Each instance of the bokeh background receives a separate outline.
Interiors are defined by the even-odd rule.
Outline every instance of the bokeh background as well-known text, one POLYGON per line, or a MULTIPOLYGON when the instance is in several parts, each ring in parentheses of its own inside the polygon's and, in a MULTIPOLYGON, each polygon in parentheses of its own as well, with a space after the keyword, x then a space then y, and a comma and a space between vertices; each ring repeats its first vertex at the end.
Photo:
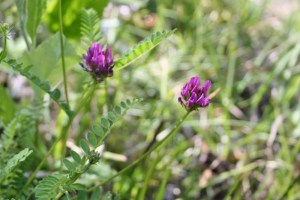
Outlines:
MULTIPOLYGON (((300 159, 300 103, 300 67, 299 63, 300 47, 300 10, 299 2, 294 0, 113 0, 63 0, 64 32, 70 46, 67 51, 68 61, 68 78, 71 95, 71 102, 76 100, 83 89, 82 85, 89 76, 79 67, 80 57, 86 49, 80 45, 80 9, 85 8, 94 8, 101 19, 102 42, 110 44, 116 58, 139 41, 157 31, 177 29, 173 35, 148 54, 126 68, 115 73, 114 77, 109 80, 111 104, 130 97, 144 98, 143 102, 129 111, 124 120, 114 128, 107 141, 105 158, 93 169, 95 173, 81 178, 81 182, 92 185, 94 181, 104 179, 127 165, 141 155, 154 138, 159 139, 165 135, 184 114, 184 110, 177 102, 181 87, 193 76, 200 76, 203 80, 210 79, 213 84, 211 91, 216 93, 209 107, 193 113, 184 124, 176 136, 166 147, 155 153, 142 163, 103 187, 120 195, 124 199, 277 199, 292 185, 286 199, 300 199, 299 181, 300 159)), ((32 72, 62 89, 62 78, 58 57, 56 62, 48 64, 47 59, 52 56, 57 56, 55 52, 56 43, 51 40, 53 48, 38 47, 46 49, 43 53, 28 51, 24 40, 20 32, 19 16, 14 1, 8 0, 0 0, 0 21, 11 25, 11 32, 8 44, 9 56, 26 62, 33 61, 37 66, 32 72)), ((29 105, 32 100, 43 95, 29 84, 26 79, 16 74, 6 66, 0 64, 0 86, 9 92, 13 111, 29 105)), ((74 149, 93 121, 100 119, 99 113, 105 112, 103 95, 103 91, 99 90, 90 105, 85 107, 73 126, 70 140, 67 146, 74 149)), ((37 131, 40 151, 44 153, 65 118, 54 103, 46 103, 41 113, 42 117, 37 131)), ((47 1, 47 7, 38 30, 37 45, 53 36, 58 30, 57 0, 47 1)), ((54 169, 50 164, 44 170, 54 169)), ((2 90, 0 98, 5 98, 2 90)), ((55 155, 50 160, 56 162, 55 155)))

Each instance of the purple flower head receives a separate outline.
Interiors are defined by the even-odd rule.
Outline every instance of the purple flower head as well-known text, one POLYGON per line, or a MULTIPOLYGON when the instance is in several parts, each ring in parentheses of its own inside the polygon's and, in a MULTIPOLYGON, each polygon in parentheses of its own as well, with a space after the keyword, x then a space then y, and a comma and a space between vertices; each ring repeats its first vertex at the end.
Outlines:
POLYGON ((210 103, 210 99, 207 93, 209 89, 211 86, 211 81, 207 80, 203 85, 204 86, 200 87, 201 81, 199 77, 192 77, 189 82, 185 84, 181 91, 181 97, 178 98, 178 102, 189 111, 196 110, 200 107, 205 107, 209 105, 210 103))
POLYGON ((109 45, 107 45, 105 51, 102 47, 100 43, 94 42, 90 48, 88 50, 86 55, 83 55, 83 60, 85 64, 81 63, 80 64, 84 70, 90 73, 94 79, 98 81, 99 82, 103 81, 106 77, 111 77, 113 74, 114 61, 111 52, 109 45))

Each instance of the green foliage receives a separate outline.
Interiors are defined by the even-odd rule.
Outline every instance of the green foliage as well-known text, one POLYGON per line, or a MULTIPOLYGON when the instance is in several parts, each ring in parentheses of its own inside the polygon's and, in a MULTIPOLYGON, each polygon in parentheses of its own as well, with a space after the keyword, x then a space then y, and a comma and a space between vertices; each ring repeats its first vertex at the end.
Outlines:
MULTIPOLYGON (((22 57, 20 62, 22 62, 24 66, 29 65, 33 65, 29 72, 33 74, 43 81, 48 81, 52 86, 57 85, 60 80, 62 80, 61 57, 60 38, 58 32, 42 42, 37 48, 29 52, 25 52, 22 57)), ((64 52, 67 72, 69 72, 70 68, 75 65, 78 61, 78 57, 74 48, 68 41, 64 36, 63 40, 64 44, 64 52)), ((41 91, 34 88, 36 96, 40 97, 42 96, 40 93, 41 91)))
POLYGON ((100 20, 95 10, 91 8, 92 9, 85 10, 87 9, 82 9, 81 14, 81 20, 80 27, 81 39, 84 44, 86 47, 86 48, 91 46, 91 45, 94 41, 98 41, 100 38, 100 20))
POLYGON ((17 146, 25 147, 29 147, 34 150, 34 144, 33 138, 37 131, 36 127, 41 117, 40 114, 40 107, 34 105, 17 112, 15 116, 10 122, 10 123, 4 126, 4 130, 1 136, 1 144, 2 148, 0 150, 1 154, 0 155, 1 160, 0 163, 7 161, 6 157, 11 157, 17 150, 18 152, 17 146))
POLYGON ((43 14, 45 10, 47 0, 27 0, 27 16, 26 25, 27 31, 32 41, 34 47, 35 45, 36 35, 36 31, 41 20, 43 14))
POLYGON ((20 187, 21 187, 22 181, 21 177, 24 178, 22 172, 20 164, 24 162, 30 155, 33 151, 26 148, 14 155, 6 162, 6 165, 1 165, 0 178, 0 196, 5 199, 15 197, 20 187))
POLYGON ((10 122, 13 119, 16 109, 15 105, 13 101, 2 86, 0 86, 0 97, 1 95, 0 104, 0 117, 2 120, 4 124, 6 124, 10 122))
POLYGON ((6 165, 1 172, 0 177, 0 182, 4 181, 5 178, 16 169, 16 167, 28 157, 32 152, 32 151, 27 148, 23 150, 22 151, 15 155, 10 159, 8 161, 6 165))
POLYGON ((37 86, 42 90, 50 95, 51 99, 53 99, 60 107, 60 108, 64 110, 68 116, 71 116, 72 114, 71 110, 65 102, 59 99, 60 97, 60 93, 58 89, 51 90, 50 87, 49 83, 43 81, 38 77, 28 72, 29 70, 32 66, 27 66, 23 68, 22 65, 22 64, 17 63, 17 61, 13 59, 5 59, 4 62, 11 66, 14 70, 18 71, 20 74, 24 76, 33 83, 37 86))
MULTIPOLYGON (((75 0, 66 0, 62 1, 62 6, 63 20, 64 32, 67 37, 78 38, 80 37, 80 27, 79 25, 81 20, 81 16, 80 14, 83 8, 84 9, 94 9, 97 13, 98 16, 102 16, 103 11, 109 1, 107 0, 95 1, 87 0, 89 1, 75 0)), ((54 32, 58 31, 59 24, 57 23, 59 22, 58 15, 58 0, 55 0, 49 3, 48 2, 47 11, 45 17, 45 21, 51 31, 54 32)))
POLYGON ((2 39, 2 46, 3 46, 0 53, 0 62, 6 57, 7 53, 7 39, 9 32, 9 25, 5 23, 0 23, 0 39, 2 39))
POLYGON ((133 62, 142 56, 150 51, 154 48, 164 40, 174 33, 175 29, 174 31, 167 31, 157 32, 148 37, 141 41, 136 45, 127 51, 120 59, 115 62, 115 66, 116 70, 122 69, 129 65, 129 64, 133 62))
POLYGON ((89 131, 87 137, 88 141, 82 140, 80 141, 80 145, 82 149, 85 153, 87 157, 93 155, 91 154, 96 153, 97 154, 96 150, 98 146, 100 146, 104 141, 108 134, 110 133, 111 129, 116 122, 123 117, 127 110, 131 108, 134 104, 139 102, 142 100, 140 99, 135 99, 131 100, 127 99, 126 101, 123 101, 119 104, 123 106, 114 106, 116 107, 112 111, 108 112, 107 117, 102 117, 100 121, 100 123, 95 123, 92 125, 92 129, 90 133, 89 131), (92 144, 90 145, 94 147, 95 148, 91 150, 88 144, 92 144), (112 118, 115 120, 110 120, 111 116, 115 116, 112 118))
POLYGON ((53 199, 61 190, 61 189, 67 181, 67 176, 58 174, 54 174, 45 178, 39 182, 35 190, 35 195, 38 200, 44 200, 53 199))
MULTIPOLYGON (((92 132, 88 132, 87 141, 82 139, 80 143, 81 148, 85 154, 81 157, 79 154, 72 150, 70 153, 74 161, 70 161, 69 159, 64 159, 63 162, 66 168, 65 175, 56 175, 50 176, 40 181, 37 187, 35 192, 38 199, 50 199, 57 195, 59 196, 68 191, 76 190, 80 189, 84 190, 84 186, 74 183, 78 178, 78 177, 89 169, 91 165, 97 163, 100 159, 103 153, 98 151, 99 145, 102 145, 105 138, 110 131, 114 123, 110 123, 108 119, 102 117, 100 124, 105 131, 102 137, 100 137, 92 132), (93 147, 89 147, 90 143, 93 147)), ((116 116, 116 118, 121 118, 125 114, 128 109, 132 107, 136 103, 141 101, 137 99, 132 100, 128 100, 121 102, 122 110, 120 105, 120 110, 116 116)), ((93 131, 98 130, 98 129, 93 129, 93 131)))
POLYGON ((0 166, 4 166, 8 163, 16 163, 17 160, 23 156, 33 150, 34 154, 26 159, 21 165, 17 165, 13 171, 9 173, 4 172, 5 176, 5 180, 1 181, 0 182, 1 191, 7 198, 12 197, 16 197, 23 185, 27 178, 24 176, 24 172, 29 168, 32 167, 33 160, 37 160, 41 157, 41 152, 37 151, 37 148, 41 147, 43 143, 39 142, 38 147, 36 143, 37 126, 40 121, 41 117, 41 107, 37 105, 33 104, 26 108, 16 112, 15 116, 8 124, 3 127, 3 131, 1 135, 0 146, 0 166), (20 152, 20 150, 25 148, 30 150, 24 152, 17 157, 12 160, 13 157, 20 152))

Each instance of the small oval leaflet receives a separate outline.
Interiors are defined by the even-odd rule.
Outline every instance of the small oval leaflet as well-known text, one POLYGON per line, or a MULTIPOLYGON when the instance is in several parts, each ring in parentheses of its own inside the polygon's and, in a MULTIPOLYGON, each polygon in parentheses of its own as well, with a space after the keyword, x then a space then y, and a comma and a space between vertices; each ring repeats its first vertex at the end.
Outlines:
POLYGON ((89 146, 86 142, 86 141, 82 139, 80 142, 80 145, 84 152, 88 155, 90 155, 90 150, 89 146))
POLYGON ((112 112, 108 112, 108 119, 113 122, 116 120, 116 117, 114 113, 112 112))
POLYGON ((123 102, 120 103, 121 107, 125 109, 127 107, 125 102, 121 101, 123 102))
POLYGON ((81 162, 81 158, 79 154, 72 150, 71 149, 70 155, 71 153, 71 157, 75 160, 74 161, 80 164, 81 162))
POLYGON ((73 171, 74 171, 76 167, 75 167, 74 163, 73 163, 67 159, 64 159, 63 162, 65 166, 66 166, 68 170, 73 171))
POLYGON ((94 133, 98 136, 102 138, 104 135, 105 134, 103 129, 99 126, 97 125, 93 125, 93 127, 92 128, 94 133))
POLYGON ((91 144, 95 147, 97 146, 97 139, 95 135, 93 134, 95 133, 89 132, 88 133, 87 137, 88 139, 88 140, 90 143, 91 144))
POLYGON ((121 113, 121 107, 120 106, 116 106, 114 109, 114 112, 118 115, 122 114, 121 113))
POLYGON ((101 126, 106 129, 109 129, 110 127, 110 122, 105 118, 101 118, 101 126))

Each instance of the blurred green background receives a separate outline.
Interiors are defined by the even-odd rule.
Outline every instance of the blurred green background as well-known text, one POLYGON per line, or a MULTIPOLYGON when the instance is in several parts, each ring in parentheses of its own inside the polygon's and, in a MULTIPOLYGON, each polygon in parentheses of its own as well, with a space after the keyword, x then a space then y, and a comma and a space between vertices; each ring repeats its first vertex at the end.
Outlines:
MULTIPOLYGON (((110 44, 116 57, 145 37, 156 31, 177 29, 175 33, 149 54, 123 70, 117 71, 109 81, 111 102, 116 103, 125 98, 135 97, 144 99, 143 103, 130 110, 123 121, 113 131, 108 138, 106 150, 126 157, 126 161, 118 161, 109 154, 95 169, 99 175, 83 177, 81 181, 90 184, 123 168, 141 155, 154 138, 161 138, 184 114, 184 110, 177 102, 181 87, 193 76, 200 76, 203 80, 210 79, 213 84, 211 92, 219 90, 209 107, 194 113, 188 119, 172 142, 129 172, 119 177, 103 188, 119 194, 124 199, 275 199, 284 194, 290 184, 294 184, 288 195, 288 199, 300 199, 299 187, 300 151, 300 103, 300 67, 299 63, 300 47, 300 21, 299 2, 291 0, 117 0, 110 1, 100 0, 64 0, 63 5, 64 32, 70 46, 67 51, 68 61, 68 80, 73 102, 83 89, 82 84, 89 76, 79 67, 80 57, 86 48, 80 45, 80 9, 85 8, 94 8, 101 19, 102 41, 110 44)), ((37 35, 37 48, 46 50, 42 53, 36 53, 35 49, 25 53, 26 45, 20 31, 19 17, 14 1, 0 0, 0 21, 12 25, 10 38, 8 42, 9 56, 20 59, 26 63, 26 58, 40 66, 32 71, 55 85, 61 86, 62 75, 59 66, 59 57, 51 64, 43 60, 50 56, 57 56, 55 47, 60 45, 54 34, 58 31, 57 0, 48 1, 37 35), (42 43, 46 39, 55 46, 50 48, 42 43)), ((27 83, 21 84, 20 79, 6 66, 0 65, 0 79, 2 87, 8 91, 7 99, 12 98, 13 109, 28 105, 33 94, 27 83), (29 92, 21 93, 26 87, 29 92)), ((103 112, 103 91, 99 90, 90 105, 85 108, 72 130, 70 144, 77 144, 91 123, 99 119, 99 113, 103 112)), ((46 146, 50 138, 62 124, 58 121, 64 117, 53 104, 45 107, 43 123, 48 122, 52 124, 40 130, 40 139, 49 138, 42 142, 46 146)), ((4 92, 0 90, 1 98, 4 98, 4 92)))

